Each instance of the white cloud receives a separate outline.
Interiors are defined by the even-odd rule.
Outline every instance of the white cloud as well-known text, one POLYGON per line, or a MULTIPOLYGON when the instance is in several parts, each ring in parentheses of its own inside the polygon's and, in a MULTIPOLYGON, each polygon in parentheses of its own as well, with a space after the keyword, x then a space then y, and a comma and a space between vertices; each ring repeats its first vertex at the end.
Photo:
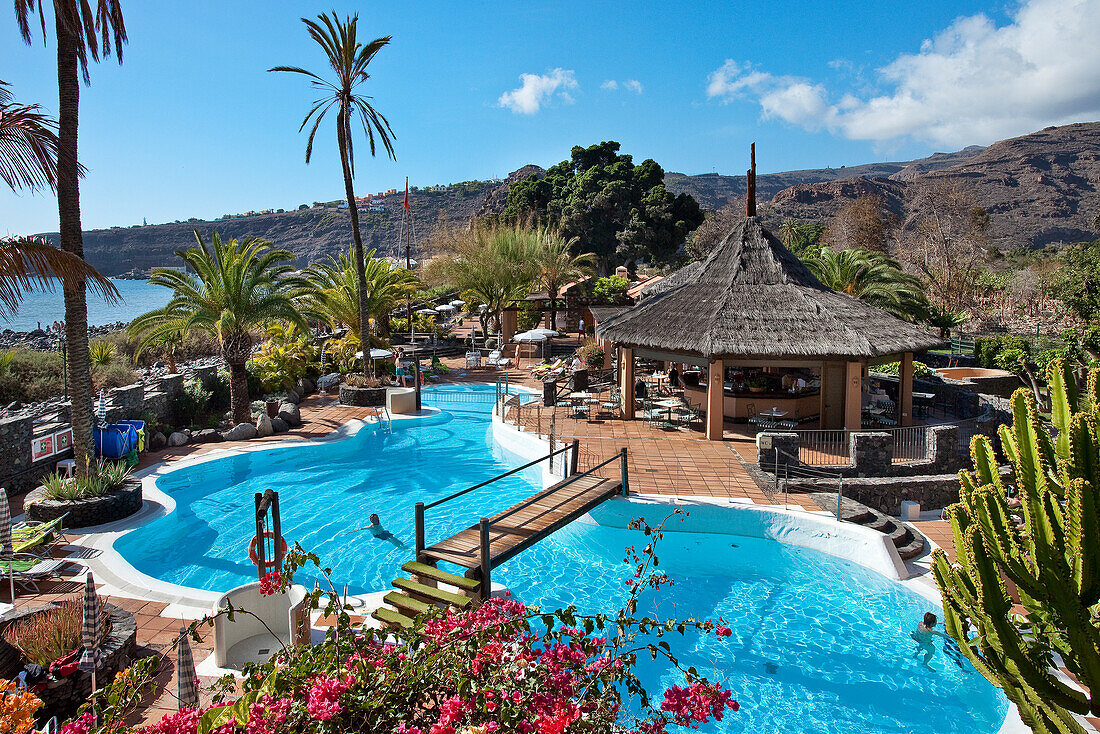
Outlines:
POLYGON ((575 89, 579 86, 573 71, 556 68, 542 75, 524 73, 520 75, 521 86, 513 90, 503 93, 498 100, 498 106, 510 109, 517 114, 534 114, 555 97, 566 104, 571 104, 574 100, 567 90, 575 89))
POLYGON ((611 79, 603 82, 600 86, 601 89, 608 91, 614 91, 620 88, 641 95, 643 92, 643 86, 640 81, 633 79, 628 79, 621 82, 611 79))
POLYGON ((745 97, 757 100, 765 118, 779 118, 808 129, 824 128, 851 139, 882 141, 908 137, 955 146, 992 141, 1037 130, 1045 126, 1100 118, 1100 44, 1095 43, 1094 32, 1100 25, 1100 0, 1024 0, 1006 25, 998 27, 983 14, 959 18, 935 37, 923 42, 918 52, 902 54, 878 71, 881 93, 829 93, 824 85, 807 79, 775 75, 729 60, 707 77, 707 96, 726 102, 745 97))

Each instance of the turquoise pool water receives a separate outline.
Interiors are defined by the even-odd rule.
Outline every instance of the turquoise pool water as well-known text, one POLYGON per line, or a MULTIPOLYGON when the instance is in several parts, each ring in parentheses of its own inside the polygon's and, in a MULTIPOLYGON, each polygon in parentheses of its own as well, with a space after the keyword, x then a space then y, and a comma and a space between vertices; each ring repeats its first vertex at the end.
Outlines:
MULTIPOLYGON (((937 607, 901 585, 854 564, 820 553, 767 540, 715 533, 677 532, 675 519, 656 553, 675 584, 643 598, 641 608, 661 617, 724 617, 734 633, 728 638, 689 636, 671 641, 681 659, 730 687, 742 708, 708 732, 840 733, 989 734, 998 730, 1008 707, 1004 696, 967 665, 960 667, 939 648, 927 667, 913 656, 917 646, 909 636, 923 613, 937 607)), ((410 555, 413 542, 412 504, 462 489, 525 462, 494 445, 489 420, 493 387, 451 386, 426 390, 425 401, 443 412, 425 420, 395 422, 391 433, 368 427, 354 437, 330 444, 252 452, 170 472, 157 485, 176 500, 176 511, 118 539, 114 547, 139 570, 164 581, 222 591, 255 578, 245 550, 254 530, 252 494, 270 487, 280 492, 284 536, 316 552, 353 591, 384 590, 410 555), (378 539, 361 529, 376 511, 394 539, 378 539)), ((585 611, 614 611, 626 597, 623 547, 639 544, 640 535, 624 526, 637 513, 656 521, 664 512, 615 501, 593 513, 599 524, 578 521, 499 568, 495 576, 525 602, 551 608, 572 604, 585 611)), ((540 484, 535 472, 524 472, 427 514, 428 542, 455 531, 530 494, 540 484)), ((638 673, 654 692, 680 680, 664 665, 644 660, 638 673)))

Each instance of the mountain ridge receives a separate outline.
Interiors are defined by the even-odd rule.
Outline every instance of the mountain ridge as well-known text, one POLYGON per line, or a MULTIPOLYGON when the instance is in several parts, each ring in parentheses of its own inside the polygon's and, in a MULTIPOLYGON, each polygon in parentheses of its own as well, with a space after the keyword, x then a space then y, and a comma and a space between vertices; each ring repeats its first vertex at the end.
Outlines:
MULTIPOLYGON (((991 212, 991 243, 1003 249, 1080 241, 1095 238, 1095 218, 1100 211, 1100 123, 1090 122, 1050 128, 983 147, 974 146, 909 161, 881 162, 842 167, 759 174, 756 181, 761 215, 772 224, 781 220, 824 221, 862 194, 880 195, 891 212, 902 217, 923 182, 952 181, 965 183, 979 205, 991 212)), ((108 276, 175 263, 174 251, 194 244, 193 228, 206 237, 215 229, 224 237, 261 237, 293 252, 301 266, 348 250, 352 241, 346 209, 322 206, 299 210, 222 219, 91 230, 84 233, 85 257, 108 276)), ((441 221, 462 222, 474 216, 503 212, 509 183, 545 171, 532 163, 517 170, 504 180, 476 181, 409 191, 414 218, 414 256, 419 254, 431 228, 441 221)), ((364 245, 384 255, 403 255, 399 240, 403 192, 395 192, 359 208, 364 245)), ((744 175, 666 173, 665 184, 673 193, 691 193, 705 209, 713 210, 744 196, 744 175)))

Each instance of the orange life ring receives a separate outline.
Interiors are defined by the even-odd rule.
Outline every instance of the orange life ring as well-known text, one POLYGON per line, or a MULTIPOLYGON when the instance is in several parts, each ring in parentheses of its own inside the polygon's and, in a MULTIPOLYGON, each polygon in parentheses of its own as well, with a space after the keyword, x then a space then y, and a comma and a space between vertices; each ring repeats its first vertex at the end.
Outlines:
MULTIPOLYGON (((255 535, 251 540, 249 545, 248 554, 250 559, 254 565, 261 566, 257 552, 259 537, 255 535)), ((263 535, 264 539, 271 539, 277 541, 279 548, 279 555, 284 555, 287 551, 287 545, 285 541, 281 536, 276 537, 273 531, 264 531, 263 535)), ((266 569, 275 569, 277 566, 277 562, 274 558, 265 560, 262 567, 266 569)))

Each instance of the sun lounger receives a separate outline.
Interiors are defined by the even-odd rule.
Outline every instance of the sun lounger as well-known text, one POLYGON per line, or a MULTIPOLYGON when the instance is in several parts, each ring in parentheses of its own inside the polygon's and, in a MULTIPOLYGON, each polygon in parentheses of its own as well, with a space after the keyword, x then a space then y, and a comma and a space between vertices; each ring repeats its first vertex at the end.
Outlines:
POLYGON ((10 563, 10 573, 9 571, 9 561, 0 561, 0 579, 6 580, 10 574, 16 583, 37 593, 39 592, 37 582, 60 577, 60 570, 70 562, 66 559, 41 558, 30 553, 16 553, 14 558, 10 563))
POLYGON ((48 522, 38 523, 25 523, 17 525, 12 528, 13 551, 17 553, 23 553, 35 548, 46 549, 56 540, 64 540, 61 527, 67 514, 48 522))
POLYGON ((466 353, 466 368, 468 369, 481 368, 481 353, 478 351, 470 351, 466 353))
POLYGON ((510 358, 501 357, 502 353, 500 350, 493 350, 486 359, 486 365, 494 367, 498 369, 506 368, 512 363, 510 358))

